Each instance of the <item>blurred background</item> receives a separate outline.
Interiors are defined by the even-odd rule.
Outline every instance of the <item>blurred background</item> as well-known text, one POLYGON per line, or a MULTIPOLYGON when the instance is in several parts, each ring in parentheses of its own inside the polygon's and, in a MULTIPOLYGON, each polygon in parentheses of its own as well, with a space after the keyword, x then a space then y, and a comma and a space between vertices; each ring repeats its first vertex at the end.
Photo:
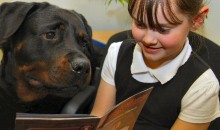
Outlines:
MULTIPOLYGON (((127 4, 122 5, 121 3, 118 3, 113 0, 111 4, 109 6, 106 1, 107 0, 0 0, 0 3, 3 2, 21 1, 28 2, 41 2, 45 1, 66 9, 73 9, 80 13, 84 15, 94 31, 118 30, 125 30, 130 29, 131 24, 131 20, 129 15, 127 11, 127 4)), ((207 0, 208 4, 210 7, 210 12, 206 21, 205 22, 204 27, 200 30, 197 32, 199 33, 215 42, 220 45, 220 0, 207 0)))

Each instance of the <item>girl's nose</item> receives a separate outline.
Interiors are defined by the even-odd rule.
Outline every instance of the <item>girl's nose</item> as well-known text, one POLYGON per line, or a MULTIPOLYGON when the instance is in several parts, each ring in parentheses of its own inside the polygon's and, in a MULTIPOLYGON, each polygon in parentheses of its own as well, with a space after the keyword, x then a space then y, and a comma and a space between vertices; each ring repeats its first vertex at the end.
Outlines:
POLYGON ((145 32, 144 36, 142 40, 142 42, 144 42, 146 44, 157 44, 156 32, 152 30, 148 29, 146 29, 145 32))

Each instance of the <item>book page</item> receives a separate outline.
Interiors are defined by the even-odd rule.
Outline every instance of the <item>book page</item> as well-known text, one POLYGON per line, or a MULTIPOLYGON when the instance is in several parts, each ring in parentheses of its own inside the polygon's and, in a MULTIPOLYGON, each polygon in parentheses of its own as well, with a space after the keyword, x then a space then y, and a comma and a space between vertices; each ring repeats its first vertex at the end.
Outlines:
POLYGON ((134 95, 117 105, 109 112, 104 116, 102 117, 98 126, 98 130, 132 130, 137 119, 139 115, 153 88, 154 87, 152 87, 148 89, 140 92, 134 95))

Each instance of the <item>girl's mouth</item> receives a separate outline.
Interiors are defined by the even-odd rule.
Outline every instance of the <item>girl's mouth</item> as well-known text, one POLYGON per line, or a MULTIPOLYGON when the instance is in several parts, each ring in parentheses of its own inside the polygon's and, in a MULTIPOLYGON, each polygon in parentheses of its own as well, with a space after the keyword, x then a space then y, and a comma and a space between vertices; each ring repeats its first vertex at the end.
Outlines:
POLYGON ((158 51, 162 50, 161 49, 161 47, 153 47, 147 46, 143 46, 144 51, 146 51, 146 52, 151 54, 158 53, 158 51))

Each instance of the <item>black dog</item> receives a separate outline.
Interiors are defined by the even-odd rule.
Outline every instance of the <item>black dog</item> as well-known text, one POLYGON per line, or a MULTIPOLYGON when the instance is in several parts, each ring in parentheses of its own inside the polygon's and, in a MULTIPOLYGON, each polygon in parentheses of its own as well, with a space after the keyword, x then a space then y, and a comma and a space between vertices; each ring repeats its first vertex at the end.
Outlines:
POLYGON ((47 3, 30 3, 17 2, 13 3, 5 3, 0 6, 0 46, 3 52, 3 56, 1 64, 0 91, 0 130, 9 130, 14 129, 15 112, 40 113, 59 113, 63 105, 80 90, 89 84, 94 68, 94 60, 93 55, 94 51, 92 45, 92 31, 85 18, 80 14, 74 11, 65 10, 49 4, 47 3))

